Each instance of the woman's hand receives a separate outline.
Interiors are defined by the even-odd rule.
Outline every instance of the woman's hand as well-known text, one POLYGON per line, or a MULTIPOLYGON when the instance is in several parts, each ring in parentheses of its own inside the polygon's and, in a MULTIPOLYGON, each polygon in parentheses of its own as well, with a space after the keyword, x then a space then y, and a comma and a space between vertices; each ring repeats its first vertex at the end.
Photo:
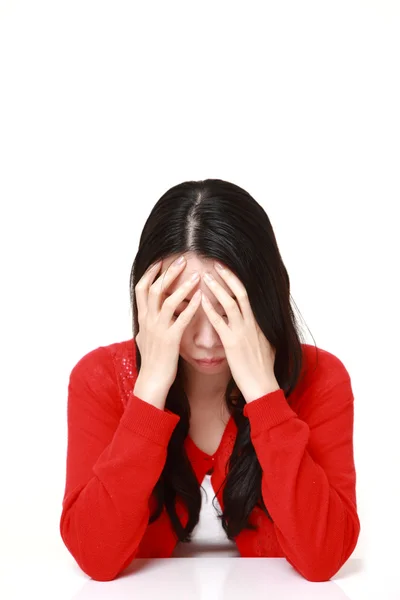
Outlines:
POLYGON ((225 322, 212 306, 211 302, 202 293, 202 305, 210 321, 219 335, 224 347, 226 356, 232 376, 247 402, 251 402, 270 392, 280 389, 274 373, 274 366, 276 350, 268 341, 259 327, 252 311, 245 287, 232 271, 215 263, 216 270, 235 295, 238 303, 230 296, 214 278, 207 280, 207 273, 202 278, 224 308, 230 323, 225 322))

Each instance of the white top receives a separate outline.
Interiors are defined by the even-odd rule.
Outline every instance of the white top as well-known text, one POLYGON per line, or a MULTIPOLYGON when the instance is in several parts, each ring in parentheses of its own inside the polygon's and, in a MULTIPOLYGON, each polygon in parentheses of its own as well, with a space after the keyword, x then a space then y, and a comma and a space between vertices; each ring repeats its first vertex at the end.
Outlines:
POLYGON ((239 557, 240 555, 235 542, 228 539, 224 530, 220 519, 218 519, 216 505, 220 515, 222 512, 221 507, 212 487, 210 474, 206 474, 201 487, 202 500, 199 521, 193 530, 192 534, 192 538, 190 542, 178 542, 171 556, 172 557, 216 556, 223 557, 239 557))

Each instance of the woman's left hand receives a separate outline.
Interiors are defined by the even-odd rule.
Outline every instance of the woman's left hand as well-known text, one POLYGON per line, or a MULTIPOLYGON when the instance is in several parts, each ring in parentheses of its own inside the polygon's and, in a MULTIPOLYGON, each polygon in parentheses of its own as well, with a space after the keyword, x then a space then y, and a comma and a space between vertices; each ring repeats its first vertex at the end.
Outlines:
POLYGON ((219 335, 224 347, 226 356, 233 379, 245 398, 246 402, 250 402, 280 388, 274 373, 274 366, 276 350, 268 341, 259 327, 251 308, 246 290, 244 286, 234 273, 225 267, 219 269, 219 263, 214 263, 217 272, 234 294, 238 303, 230 296, 214 278, 209 281, 203 276, 205 282, 224 308, 229 320, 229 324, 216 312, 211 303, 203 293, 202 296, 202 306, 212 324, 219 335))

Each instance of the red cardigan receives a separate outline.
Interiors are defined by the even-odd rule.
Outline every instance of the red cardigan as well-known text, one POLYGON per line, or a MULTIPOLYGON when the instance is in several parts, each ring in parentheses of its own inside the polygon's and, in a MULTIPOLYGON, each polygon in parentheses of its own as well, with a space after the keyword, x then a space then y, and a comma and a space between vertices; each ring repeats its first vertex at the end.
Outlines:
MULTIPOLYGON (((71 370, 68 391, 68 441, 66 465, 66 482, 59 528, 65 545, 83 571, 97 581, 113 580, 136 558, 161 558, 170 557, 178 541, 165 508, 158 519, 148 526, 148 520, 156 505, 153 490, 162 472, 166 460, 168 443, 180 417, 168 409, 162 410, 135 396, 133 390, 137 374, 135 367, 135 346, 132 339, 97 348, 84 355, 71 370)), ((328 581, 352 555, 359 536, 360 528, 356 502, 356 477, 353 453, 353 418, 354 400, 349 374, 340 360, 331 353, 318 348, 318 365, 315 370, 316 349, 313 345, 302 344, 304 378, 287 400, 281 388, 245 405, 243 411, 250 423, 251 439, 262 469, 262 496, 274 524, 258 506, 254 508, 250 518, 259 531, 242 530, 234 540, 242 557, 283 557, 308 581, 328 581)), ((218 490, 223 480, 225 466, 234 445, 237 428, 232 416, 226 427, 218 450, 212 457, 200 450, 188 436, 185 441, 185 447, 200 484, 209 468, 214 465, 211 481, 214 490, 218 490)), ((185 526, 189 515, 178 497, 176 507, 181 521, 185 526)), ((222 487, 217 497, 223 511, 222 487)))

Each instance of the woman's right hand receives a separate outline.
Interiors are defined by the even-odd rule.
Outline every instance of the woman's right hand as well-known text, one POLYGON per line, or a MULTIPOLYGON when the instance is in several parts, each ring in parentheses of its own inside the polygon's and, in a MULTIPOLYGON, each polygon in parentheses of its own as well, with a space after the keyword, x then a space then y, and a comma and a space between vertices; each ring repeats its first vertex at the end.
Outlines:
POLYGON ((140 373, 143 377, 147 376, 151 380, 157 379, 157 386, 168 392, 176 377, 178 365, 180 343, 184 331, 194 315, 200 303, 201 297, 200 289, 194 295, 186 307, 175 320, 172 319, 174 312, 191 290, 199 282, 199 276, 197 272, 197 279, 192 279, 184 283, 172 294, 162 302, 162 296, 177 276, 182 272, 186 265, 186 259, 182 264, 178 266, 175 261, 162 276, 154 280, 163 261, 160 261, 148 269, 135 287, 138 315, 139 331, 135 339, 139 349, 141 357, 140 373))

